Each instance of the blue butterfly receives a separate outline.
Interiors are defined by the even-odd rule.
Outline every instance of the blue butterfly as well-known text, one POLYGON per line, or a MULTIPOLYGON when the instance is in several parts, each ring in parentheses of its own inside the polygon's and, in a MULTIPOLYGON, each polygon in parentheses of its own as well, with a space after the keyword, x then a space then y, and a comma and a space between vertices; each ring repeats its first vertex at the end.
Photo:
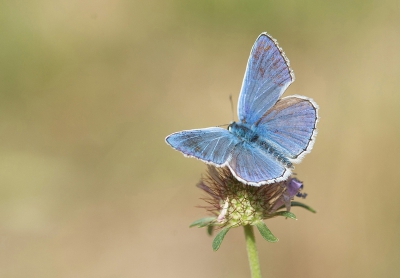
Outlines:
POLYGON ((166 137, 166 142, 172 147, 187 156, 196 158, 217 167, 228 167, 236 178, 243 183, 255 186, 277 182, 287 179, 291 173, 294 163, 299 163, 305 155, 311 151, 317 134, 316 125, 318 118, 317 112, 318 106, 312 99, 302 96, 295 95, 279 99, 286 89, 295 79, 293 71, 289 67, 289 61, 275 39, 266 33, 262 33, 257 39, 252 48, 245 73, 238 104, 238 122, 233 122, 225 129, 218 127, 180 131, 166 137))

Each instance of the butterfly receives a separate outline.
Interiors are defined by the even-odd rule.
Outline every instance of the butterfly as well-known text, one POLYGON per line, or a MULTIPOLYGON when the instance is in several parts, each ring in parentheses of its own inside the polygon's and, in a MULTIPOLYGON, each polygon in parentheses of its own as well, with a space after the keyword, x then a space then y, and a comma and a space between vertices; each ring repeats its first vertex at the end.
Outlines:
POLYGON ((167 136, 165 140, 171 147, 181 152, 188 157, 194 157, 217 167, 228 167, 236 178, 243 183, 255 186, 260 186, 286 180, 290 175, 295 163, 299 163, 306 154, 310 152, 313 147, 317 133, 316 126, 318 119, 318 106, 312 99, 302 96, 296 95, 280 98, 287 88, 295 79, 294 74, 290 67, 289 61, 275 39, 266 33, 262 33, 255 42, 251 51, 242 85, 238 103, 238 122, 232 122, 227 129, 219 127, 213 127, 180 131, 167 136))

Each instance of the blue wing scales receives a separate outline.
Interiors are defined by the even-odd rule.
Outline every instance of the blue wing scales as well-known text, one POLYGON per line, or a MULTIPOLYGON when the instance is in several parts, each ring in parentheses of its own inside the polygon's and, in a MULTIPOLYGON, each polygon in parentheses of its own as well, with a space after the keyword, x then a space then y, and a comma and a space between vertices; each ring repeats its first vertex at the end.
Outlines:
MULTIPOLYGON (((275 39, 263 32, 257 39, 251 51, 241 89, 238 105, 238 113, 240 124, 244 124, 250 128, 279 154, 293 162, 299 162, 312 148, 315 140, 318 117, 317 113, 318 105, 310 99, 300 96, 295 96, 279 99, 286 89, 294 80, 294 75, 289 66, 289 61, 275 39)), ((258 186, 284 180, 291 174, 291 169, 287 167, 277 158, 251 142, 247 142, 224 129, 216 127, 202 129, 188 130, 170 134, 165 141, 175 149, 181 152, 186 156, 195 157, 207 163, 217 166, 228 166, 235 177, 239 180, 247 184, 258 186)))
POLYGON ((253 124, 262 117, 262 115, 272 107, 290 84, 294 81, 294 75, 292 71, 289 67, 289 61, 282 50, 274 39, 266 33, 262 33, 257 39, 253 46, 248 62, 243 82, 238 104, 238 112, 239 120, 244 123, 253 124))
POLYGON ((239 140, 227 130, 219 127, 212 127, 210 128, 187 130, 171 134, 166 139, 166 141, 170 146, 188 156, 197 158, 207 163, 222 167, 230 157, 232 151, 239 140))

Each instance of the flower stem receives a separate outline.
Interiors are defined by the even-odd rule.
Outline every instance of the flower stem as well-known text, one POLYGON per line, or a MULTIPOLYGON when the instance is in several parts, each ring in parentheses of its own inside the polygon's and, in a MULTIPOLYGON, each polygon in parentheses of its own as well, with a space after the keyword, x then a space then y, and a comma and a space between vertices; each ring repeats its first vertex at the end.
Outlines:
POLYGON ((245 225, 244 228, 245 236, 246 240, 247 250, 250 267, 251 273, 251 277, 254 278, 261 278, 261 274, 259 261, 257 249, 255 242, 255 238, 253 228, 253 226, 249 225, 245 225))

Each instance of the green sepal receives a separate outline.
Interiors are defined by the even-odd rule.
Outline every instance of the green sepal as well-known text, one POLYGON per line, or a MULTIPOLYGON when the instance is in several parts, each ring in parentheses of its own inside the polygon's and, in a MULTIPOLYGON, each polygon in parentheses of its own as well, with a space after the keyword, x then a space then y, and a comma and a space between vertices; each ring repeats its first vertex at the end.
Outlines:
POLYGON ((262 236, 266 241, 271 242, 273 243, 278 241, 279 239, 274 236, 263 221, 259 221, 255 223, 256 226, 262 236))
POLYGON ((296 206, 301 207, 313 213, 314 213, 318 212, 309 206, 303 203, 294 201, 292 203, 291 201, 291 206, 294 207, 296 206))
POLYGON ((212 225, 208 225, 207 228, 207 232, 209 236, 212 236, 214 230, 214 226, 212 225))
POLYGON ((287 211, 281 211, 277 212, 271 215, 274 216, 283 216, 287 218, 291 218, 292 219, 297 220, 296 216, 291 212, 287 211))
POLYGON ((219 249, 225 236, 230 229, 232 227, 225 227, 217 234, 213 241, 212 246, 213 250, 216 251, 219 249))
POLYGON ((204 217, 206 218, 202 218, 195 221, 189 226, 190 228, 196 226, 198 226, 200 228, 210 225, 216 218, 217 217, 204 217))

